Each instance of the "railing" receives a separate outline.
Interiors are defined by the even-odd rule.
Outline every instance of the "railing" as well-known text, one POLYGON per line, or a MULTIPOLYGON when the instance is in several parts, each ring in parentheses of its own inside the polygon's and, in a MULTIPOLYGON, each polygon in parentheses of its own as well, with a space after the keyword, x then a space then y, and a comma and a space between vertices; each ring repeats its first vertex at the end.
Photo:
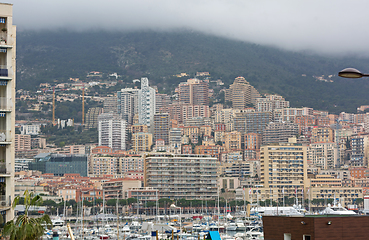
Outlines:
POLYGON ((0 111, 2 110, 6 110, 10 111, 12 108, 12 104, 9 102, 11 102, 10 99, 8 103, 8 98, 4 97, 0 97, 0 111))
POLYGON ((8 45, 7 38, 7 32, 1 32, 0 35, 0 45, 8 45))
POLYGON ((10 207, 11 205, 11 198, 10 196, 0 195, 0 208, 5 207, 10 207))
POLYGON ((8 65, 0 65, 0 77, 12 77, 12 68, 7 66, 8 65))
POLYGON ((6 130, 0 130, 0 142, 11 142, 12 140, 12 136, 10 131, 6 130))

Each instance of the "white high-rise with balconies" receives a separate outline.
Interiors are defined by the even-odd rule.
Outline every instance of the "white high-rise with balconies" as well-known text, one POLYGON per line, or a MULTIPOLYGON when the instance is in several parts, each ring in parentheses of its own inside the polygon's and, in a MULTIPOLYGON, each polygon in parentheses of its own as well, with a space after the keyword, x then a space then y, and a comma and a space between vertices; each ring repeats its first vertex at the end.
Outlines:
POLYGON ((112 113, 106 113, 98 115, 98 142, 99 146, 107 146, 115 150, 126 150, 126 125, 127 127, 126 121, 122 119, 119 115, 111 112, 112 113))
POLYGON ((138 105, 139 123, 142 124, 146 125, 150 128, 152 125, 155 112, 156 101, 155 94, 155 89, 150 87, 149 86, 149 82, 148 78, 141 78, 141 88, 138 93, 138 105))
POLYGON ((14 218, 14 213, 11 207, 11 204, 14 198, 14 172, 15 168, 14 153, 15 114, 15 83, 16 61, 16 28, 12 23, 12 4, 0 3, 0 214, 2 215, 4 222, 8 221, 14 218))

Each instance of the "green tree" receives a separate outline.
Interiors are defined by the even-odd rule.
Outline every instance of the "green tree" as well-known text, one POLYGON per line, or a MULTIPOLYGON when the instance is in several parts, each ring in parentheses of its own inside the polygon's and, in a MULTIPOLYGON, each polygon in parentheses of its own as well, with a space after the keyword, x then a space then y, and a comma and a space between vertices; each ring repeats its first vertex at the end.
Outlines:
POLYGON ((106 204, 108 206, 116 206, 116 199, 109 199, 106 204))
POLYGON ((53 207, 57 206, 56 202, 52 200, 47 200, 43 201, 42 205, 44 206, 53 207))
MULTIPOLYGON (((45 229, 44 225, 51 229, 52 223, 50 217, 46 214, 40 217, 36 218, 29 217, 28 213, 31 206, 38 206, 42 204, 42 199, 40 195, 36 195, 32 192, 28 192, 28 189, 24 193, 24 203, 25 211, 24 215, 19 216, 16 220, 11 220, 6 223, 2 232, 2 236, 9 236, 9 240, 32 240, 39 239, 44 233, 45 229)), ((13 210, 19 202, 20 198, 16 197, 12 205, 13 210)))

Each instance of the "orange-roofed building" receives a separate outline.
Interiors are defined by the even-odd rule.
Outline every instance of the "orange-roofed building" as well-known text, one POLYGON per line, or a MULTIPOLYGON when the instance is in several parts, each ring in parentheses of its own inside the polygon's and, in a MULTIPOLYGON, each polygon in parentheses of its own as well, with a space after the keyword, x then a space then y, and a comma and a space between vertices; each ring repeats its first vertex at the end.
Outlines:
POLYGON ((108 154, 113 152, 112 148, 105 146, 99 146, 92 149, 92 154, 108 154))
POLYGON ((365 174, 368 170, 368 168, 360 167, 352 167, 354 168, 349 168, 350 174, 351 177, 356 179, 361 178, 366 178, 365 174))
POLYGON ((127 198, 127 196, 126 191, 130 188, 136 188, 141 187, 142 183, 140 180, 138 180, 130 178, 118 178, 116 179, 112 179, 105 182, 104 182, 102 187, 105 193, 105 198, 108 199, 114 199, 117 197, 117 193, 118 193, 120 198, 127 198))

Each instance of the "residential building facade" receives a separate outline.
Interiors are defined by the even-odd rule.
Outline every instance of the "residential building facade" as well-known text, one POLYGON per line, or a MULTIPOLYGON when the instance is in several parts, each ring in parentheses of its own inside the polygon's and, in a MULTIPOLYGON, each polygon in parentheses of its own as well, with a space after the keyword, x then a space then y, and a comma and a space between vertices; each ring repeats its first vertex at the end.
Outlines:
POLYGON ((217 166, 218 168, 217 158, 213 158, 205 155, 185 155, 163 154, 149 154, 144 161, 144 172, 145 178, 144 186, 156 188, 159 191, 161 198, 180 199, 214 199, 217 195, 217 166))

